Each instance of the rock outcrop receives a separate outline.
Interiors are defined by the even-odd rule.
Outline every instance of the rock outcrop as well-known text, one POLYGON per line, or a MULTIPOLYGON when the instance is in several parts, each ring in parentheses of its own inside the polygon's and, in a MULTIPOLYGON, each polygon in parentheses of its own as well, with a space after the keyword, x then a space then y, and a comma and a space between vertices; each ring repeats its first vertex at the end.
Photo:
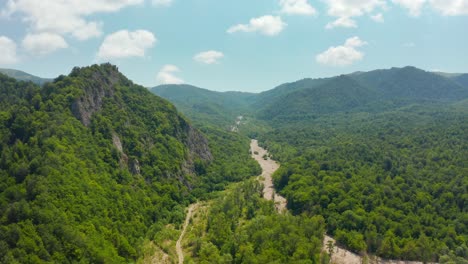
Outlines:
MULTIPOLYGON (((115 85, 121 81, 122 77, 116 66, 107 64, 99 69, 105 69, 105 71, 94 71, 90 77, 91 81, 87 83, 90 85, 83 87, 84 91, 83 95, 73 102, 71 107, 73 115, 78 119, 86 126, 90 126, 92 115, 97 112, 102 108, 104 98, 113 96, 115 92, 115 85)), ((74 68, 70 76, 76 75, 80 74, 81 68, 74 68)))

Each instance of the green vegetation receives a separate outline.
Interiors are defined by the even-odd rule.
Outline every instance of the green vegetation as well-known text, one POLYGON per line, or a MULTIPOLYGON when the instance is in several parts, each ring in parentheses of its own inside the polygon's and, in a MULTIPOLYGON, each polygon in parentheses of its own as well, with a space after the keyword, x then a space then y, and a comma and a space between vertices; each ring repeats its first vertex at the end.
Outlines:
POLYGON ((20 81, 30 81, 38 85, 42 85, 48 82, 52 82, 53 80, 54 79, 41 78, 27 73, 22 71, 11 69, 4 69, 0 68, 0 73, 20 81))
POLYGON ((179 110, 192 120, 197 125, 202 125, 210 124, 227 129, 233 124, 237 116, 247 114, 251 112, 250 103, 256 94, 237 92, 216 92, 188 85, 161 85, 151 89, 152 92, 160 96, 169 100, 176 105, 179 110))
POLYGON ((468 220, 467 216, 468 192, 468 170, 466 162, 468 144, 467 133, 467 112, 455 112, 445 109, 425 107, 415 107, 410 109, 373 115, 365 114, 327 116, 310 123, 304 122, 289 124, 262 137, 264 143, 275 157, 284 162, 274 177, 275 186, 288 200, 288 207, 296 214, 322 215, 326 219, 328 233, 335 237, 338 243, 356 252, 368 252, 385 258, 411 260, 436 261, 443 255, 452 254, 462 258, 468 257, 468 220))
POLYGON ((220 191, 224 189, 228 183, 241 181, 247 179, 252 176, 261 174, 261 169, 257 162, 253 159, 248 152, 250 141, 247 137, 234 133, 229 132, 212 126, 207 125, 200 128, 208 138, 210 144, 210 148, 215 158, 214 160, 206 170, 201 171, 203 174, 199 188, 194 189, 193 192, 197 197, 204 198, 209 198, 212 191, 220 191))
POLYGON ((288 200, 288 206, 295 215, 322 215, 325 219, 328 232, 336 238, 340 244, 358 253, 373 253, 385 258, 463 263, 462 259, 468 258, 467 235, 468 195, 467 169, 468 143, 467 133, 468 93, 464 74, 444 75, 427 72, 411 67, 357 73, 324 79, 306 79, 291 83, 284 84, 250 98, 250 118, 257 116, 262 126, 250 128, 246 135, 259 138, 261 143, 283 165, 275 176, 275 185, 288 200))
POLYGON ((262 185, 255 179, 251 179, 230 188, 218 198, 211 202, 211 206, 205 218, 195 223, 188 236, 191 257, 188 263, 317 263, 320 259, 322 242, 324 230, 324 219, 320 216, 308 217, 304 215, 294 216, 287 214, 278 214, 275 210, 273 202, 262 199, 262 185))
POLYGON ((224 150, 219 146, 210 150, 204 137, 187 122, 169 102, 153 95, 145 88, 134 84, 119 73, 114 66, 105 65, 82 68, 75 68, 69 76, 62 76, 41 88, 30 82, 18 82, 0 74, 0 263, 70 263, 74 262, 93 263, 127 263, 135 260, 144 253, 142 247, 147 239, 159 241, 158 235, 164 235, 165 226, 170 223, 178 225, 183 221, 185 205, 212 189, 220 189, 229 181, 238 180, 255 174, 259 168, 250 159, 247 150, 248 142, 240 138, 211 134, 211 138, 227 143, 228 148, 224 150), (246 167, 238 166, 235 162, 251 165, 246 167))
POLYGON ((189 263, 327 263, 327 254, 320 252, 324 230, 337 240, 338 244, 358 253, 371 253, 385 258, 453 263, 465 263, 468 258, 468 165, 468 89, 465 75, 436 74, 409 67, 358 73, 326 79, 308 79, 286 84, 260 94, 214 92, 186 85, 155 87, 153 92, 173 101, 180 111, 193 120, 195 128, 167 101, 128 80, 113 66, 107 64, 73 70, 69 76, 61 76, 41 88, 31 82, 19 82, 0 74, 0 263, 127 263, 151 258, 151 250, 157 248, 159 256, 174 255, 173 245, 184 217, 184 207, 198 199, 209 200, 205 217, 195 216, 198 221, 188 233, 189 263), (274 176, 274 185, 288 200, 289 213, 277 214, 272 203, 262 199, 261 187, 256 180, 245 180, 260 173, 259 165, 250 157, 248 136, 258 138, 260 142, 282 166, 274 176), (244 116, 238 133, 228 131, 240 114, 244 116), (230 182, 244 181, 222 192, 230 182))

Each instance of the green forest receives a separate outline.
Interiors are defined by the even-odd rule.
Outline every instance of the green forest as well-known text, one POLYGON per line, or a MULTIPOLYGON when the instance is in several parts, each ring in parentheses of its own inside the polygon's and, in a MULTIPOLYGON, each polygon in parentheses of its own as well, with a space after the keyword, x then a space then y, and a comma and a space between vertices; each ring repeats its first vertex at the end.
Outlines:
MULTIPOLYGON (((240 133, 260 140, 260 142, 281 165, 274 177, 275 188, 288 199, 288 207, 294 215, 311 217, 324 216, 327 233, 335 238, 338 244, 361 255, 375 255, 388 259, 415 260, 426 262, 437 261, 444 263, 465 263, 468 258, 468 160, 468 108, 466 102, 468 88, 460 77, 446 77, 410 67, 373 71, 322 79, 306 79, 281 85, 243 101, 251 103, 238 110, 249 120, 241 126, 240 133)), ((196 107, 178 93, 178 97, 163 92, 162 94, 189 113, 196 113, 196 107)), ((205 105, 216 105, 219 100, 207 100, 208 94, 204 93, 205 105)), ((218 91, 211 96, 220 96, 218 91)))
POLYGON ((321 254, 322 241, 325 225, 323 217, 319 216, 309 217, 305 214, 296 216, 289 214, 277 214, 273 203, 262 198, 262 186, 256 178, 229 187, 227 191, 221 194, 212 201, 205 218, 193 225, 189 237, 189 250, 193 257, 187 263, 305 263, 318 263, 322 259, 327 259, 327 254, 321 254))
POLYGON ((197 130, 167 101, 153 95, 145 88, 134 84, 117 71, 115 66, 107 64, 83 68, 75 68, 69 76, 60 76, 53 82, 40 87, 30 82, 20 82, 0 74, 0 263, 126 263, 134 261, 140 256, 142 243, 146 237, 150 239, 169 223, 181 223, 184 218, 184 207, 199 196, 206 195, 210 190, 221 189, 229 181, 240 180, 258 173, 258 167, 247 152, 248 140, 237 136, 212 133, 209 144, 197 130), (225 145, 230 154, 217 146, 218 142, 225 145), (239 169, 237 162, 248 165, 239 169))
POLYGON ((358 73, 323 79, 306 79, 281 85, 271 90, 257 94, 230 92, 215 92, 187 85, 169 85, 150 89, 134 84, 109 63, 74 69, 68 76, 61 76, 40 86, 32 82, 18 81, 0 73, 0 263, 143 263, 151 247, 156 247, 175 261, 174 246, 190 204, 198 206, 183 244, 187 263, 329 263, 331 253, 321 247, 324 234, 334 237, 338 245, 365 257, 374 255, 387 259, 448 263, 468 263, 468 88, 463 78, 443 76, 409 67, 358 73), (288 200, 288 213, 277 214, 273 203, 262 198, 262 186, 255 177, 261 174, 261 169, 249 152, 250 138, 256 138, 282 166, 273 176, 275 189, 288 200), (236 121, 239 132, 230 131, 236 121))
POLYGON ((412 115, 404 112, 395 112, 372 117, 327 117, 328 125, 318 121, 309 126, 297 125, 278 130, 264 136, 264 142, 275 158, 284 162, 274 177, 275 186, 288 200, 288 206, 294 214, 323 215, 326 220, 328 233, 336 238, 337 242, 356 252, 376 254, 385 258, 410 260, 437 261, 440 256, 453 254, 466 259, 468 255, 467 240, 468 171, 466 163, 468 145, 466 113, 454 113, 450 119, 442 113, 412 115))

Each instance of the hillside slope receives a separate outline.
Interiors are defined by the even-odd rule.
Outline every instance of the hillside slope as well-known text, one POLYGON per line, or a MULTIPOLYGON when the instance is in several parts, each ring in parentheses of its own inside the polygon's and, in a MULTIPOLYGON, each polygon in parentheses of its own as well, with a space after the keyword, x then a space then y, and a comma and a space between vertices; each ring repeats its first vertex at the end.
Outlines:
POLYGON ((459 100, 468 96, 468 90, 450 79, 431 72, 429 72, 409 66, 402 68, 392 68, 388 70, 378 70, 351 75, 351 77, 357 80, 363 84, 376 89, 381 92, 383 97, 388 99, 425 100, 435 100, 454 101, 459 100))
POLYGON ((185 113, 189 118, 195 122, 200 123, 206 122, 228 126, 232 123, 236 116, 250 112, 250 103, 256 94, 237 92, 217 92, 189 85, 161 85, 151 89, 152 92, 174 103, 181 112, 185 113))
POLYGON ((190 189, 197 180, 197 167, 210 162, 212 156, 206 139, 183 118, 172 104, 152 94, 144 88, 134 84, 122 75, 115 66, 106 64, 82 68, 75 68, 69 76, 62 76, 41 88, 31 83, 19 82, 0 74, 0 263, 52 262, 57 263, 86 262, 97 263, 130 263, 139 256, 144 237, 151 237, 167 223, 180 223, 183 219, 183 206, 191 198, 190 189))
POLYGON ((322 84, 317 86, 313 85, 309 88, 302 88, 280 97, 276 100, 272 101, 268 106, 260 110, 259 116, 264 119, 285 118, 289 119, 306 118, 311 115, 317 115, 343 111, 351 111, 366 104, 377 98, 377 92, 362 85, 348 76, 343 75, 338 77, 333 78, 322 84))
POLYGON ((0 67, 0 73, 1 73, 17 80, 22 81, 30 81, 36 84, 41 85, 42 85, 48 82, 52 82, 54 80, 52 79, 38 77, 22 71, 13 69, 1 69, 0 67))

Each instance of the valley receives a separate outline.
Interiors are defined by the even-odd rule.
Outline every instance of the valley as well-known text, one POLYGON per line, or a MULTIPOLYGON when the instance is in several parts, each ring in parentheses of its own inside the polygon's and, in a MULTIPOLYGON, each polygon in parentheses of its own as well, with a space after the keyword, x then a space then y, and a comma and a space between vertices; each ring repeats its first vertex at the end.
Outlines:
POLYGON ((271 0, 267 1, 169 0, 0 0, 0 264, 407 264, 468 264, 468 48, 468 0, 271 0))
POLYGON ((279 168, 279 164, 277 162, 270 158, 268 152, 264 149, 258 146, 258 140, 252 140, 250 146, 250 152, 252 153, 252 157, 259 163, 262 169, 262 173, 260 176, 260 180, 263 185, 263 198, 274 202, 276 210, 280 213, 285 212, 287 202, 285 198, 275 192, 272 176, 275 171, 279 168))
POLYGON ((147 89, 131 82, 111 64, 75 68, 70 74, 41 85, 19 81, 0 74, 0 153, 1 261, 27 263, 31 259, 45 262, 148 263, 325 263, 377 262, 376 258, 429 263, 465 263, 468 256, 467 238, 468 170, 467 161, 468 87, 461 75, 443 75, 408 67, 357 73, 322 79, 305 79, 285 84, 261 93, 216 92, 187 85, 168 85, 147 89), (327 250, 332 236, 335 240, 331 254, 327 250))

